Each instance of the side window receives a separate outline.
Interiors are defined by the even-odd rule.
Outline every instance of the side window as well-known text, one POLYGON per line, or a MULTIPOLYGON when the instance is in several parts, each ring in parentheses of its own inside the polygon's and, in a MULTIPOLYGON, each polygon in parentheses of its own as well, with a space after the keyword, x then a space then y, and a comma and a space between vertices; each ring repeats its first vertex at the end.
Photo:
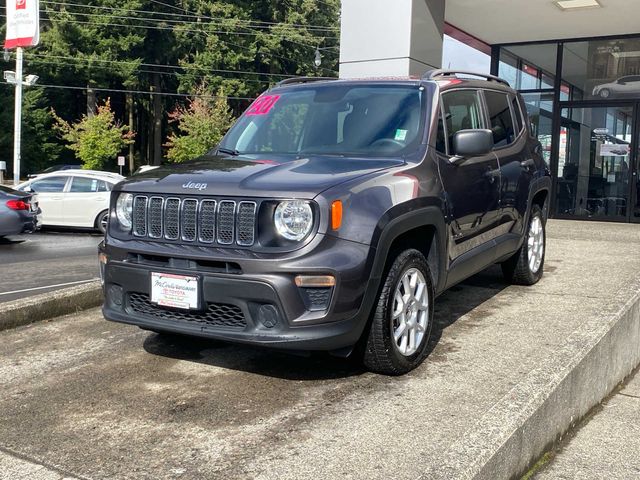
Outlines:
POLYGON ((482 123, 481 109, 478 92, 474 90, 461 90, 444 93, 442 99, 443 104, 449 153, 453 153, 453 137, 459 130, 483 128, 482 123))
POLYGON ((30 184, 31 190, 35 192, 46 192, 55 193, 63 191, 67 181, 67 177, 49 177, 44 179, 36 180, 30 184))
POLYGON ((506 146, 512 143, 515 139, 513 121, 507 95, 504 93, 492 91, 485 91, 485 95, 489 116, 490 128, 493 132, 494 146, 498 148, 506 146))
POLYGON ((512 105, 512 110, 515 117, 516 132, 516 136, 522 131, 524 124, 523 118, 522 117, 522 113, 518 99, 516 96, 510 96, 511 101, 512 105))
POLYGON ((111 190, 111 184, 107 182, 100 180, 98 182, 98 187, 97 191, 100 192, 106 192, 111 190))
POLYGON ((83 177, 73 177, 71 187, 69 191, 75 193, 90 193, 98 191, 98 184, 99 180, 83 177))
POLYGON ((446 154, 447 153, 446 144, 447 143, 446 138, 446 134, 444 122, 444 118, 442 113, 442 109, 440 109, 438 119, 437 129, 436 144, 436 149, 438 152, 446 154))

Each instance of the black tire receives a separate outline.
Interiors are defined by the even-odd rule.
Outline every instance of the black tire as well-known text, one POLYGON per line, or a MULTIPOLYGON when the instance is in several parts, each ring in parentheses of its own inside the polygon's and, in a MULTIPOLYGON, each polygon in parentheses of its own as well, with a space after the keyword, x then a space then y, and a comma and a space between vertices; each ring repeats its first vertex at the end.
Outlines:
POLYGON ((102 212, 97 216, 95 223, 96 228, 103 234, 107 233, 106 232, 106 226, 108 222, 109 213, 108 210, 106 210, 102 212))
POLYGON ((394 260, 384 279, 384 283, 378 298, 378 302, 373 313, 363 354, 363 362, 366 368, 373 372, 389 375, 399 375, 407 373, 420 365, 426 356, 429 339, 433 323, 434 301, 434 291, 431 273, 426 260, 422 253, 414 249, 409 249, 400 253, 394 260), (406 273, 413 269, 420 271, 425 282, 428 307, 425 311, 427 318, 421 341, 413 354, 406 356, 401 353, 398 345, 393 336, 393 309, 396 290, 406 273))
POLYGON ((603 88, 605 89, 600 90, 599 95, 601 98, 606 99, 610 98, 611 94, 611 92, 609 89, 603 88))
POLYGON ((542 211, 538 205, 533 205, 531 211, 525 237, 523 244, 517 252, 510 258, 501 264, 504 277, 507 282, 518 285, 532 285, 538 282, 543 276, 544 262, 546 251, 546 227, 542 211), (539 220, 542 231, 542 253, 540 262, 537 270, 531 267, 529 259, 529 252, 532 248, 530 240, 532 223, 539 220))

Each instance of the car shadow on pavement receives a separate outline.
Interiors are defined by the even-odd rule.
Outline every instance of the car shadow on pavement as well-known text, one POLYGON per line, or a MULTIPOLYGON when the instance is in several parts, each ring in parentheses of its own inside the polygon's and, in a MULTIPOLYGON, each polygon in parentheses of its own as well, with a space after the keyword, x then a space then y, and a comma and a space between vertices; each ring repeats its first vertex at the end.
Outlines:
POLYGON ((25 240, 23 239, 13 240, 7 237, 0 237, 0 245, 16 245, 25 242, 25 240))
MULTIPOLYGON (((142 347, 150 354, 173 359, 195 362, 216 367, 247 372, 281 379, 303 381, 326 380, 353 377, 367 372, 355 358, 337 358, 325 353, 297 354, 250 346, 231 344, 219 341, 178 335, 149 333, 142 347)), ((438 298, 435 303, 435 318, 426 361, 439 361, 443 355, 432 355, 447 328, 507 287, 502 277, 499 267, 493 267, 472 277, 461 284, 453 287, 438 298)))

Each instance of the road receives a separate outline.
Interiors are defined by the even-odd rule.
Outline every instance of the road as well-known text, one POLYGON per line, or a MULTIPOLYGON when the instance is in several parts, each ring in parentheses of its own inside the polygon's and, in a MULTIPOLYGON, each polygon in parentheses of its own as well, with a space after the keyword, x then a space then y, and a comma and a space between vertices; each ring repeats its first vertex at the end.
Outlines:
POLYGON ((45 230, 37 233, 15 236, 0 241, 0 303, 47 292, 88 281, 99 277, 97 254, 97 246, 102 237, 98 234, 90 232, 77 232, 50 230, 45 230))

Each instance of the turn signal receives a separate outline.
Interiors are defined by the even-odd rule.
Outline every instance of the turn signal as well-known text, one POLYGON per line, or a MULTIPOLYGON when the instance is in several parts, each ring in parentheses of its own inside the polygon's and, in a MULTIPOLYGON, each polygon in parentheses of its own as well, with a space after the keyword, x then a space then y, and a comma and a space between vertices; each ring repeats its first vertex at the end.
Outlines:
POLYGON ((308 275, 300 275, 295 277, 295 282, 298 287, 315 288, 322 288, 331 287, 335 286, 335 277, 328 275, 320 275, 316 276, 308 275))
POLYGON ((332 230, 337 230, 341 227, 343 211, 343 206, 341 200, 337 200, 332 203, 331 211, 332 225, 332 230))

